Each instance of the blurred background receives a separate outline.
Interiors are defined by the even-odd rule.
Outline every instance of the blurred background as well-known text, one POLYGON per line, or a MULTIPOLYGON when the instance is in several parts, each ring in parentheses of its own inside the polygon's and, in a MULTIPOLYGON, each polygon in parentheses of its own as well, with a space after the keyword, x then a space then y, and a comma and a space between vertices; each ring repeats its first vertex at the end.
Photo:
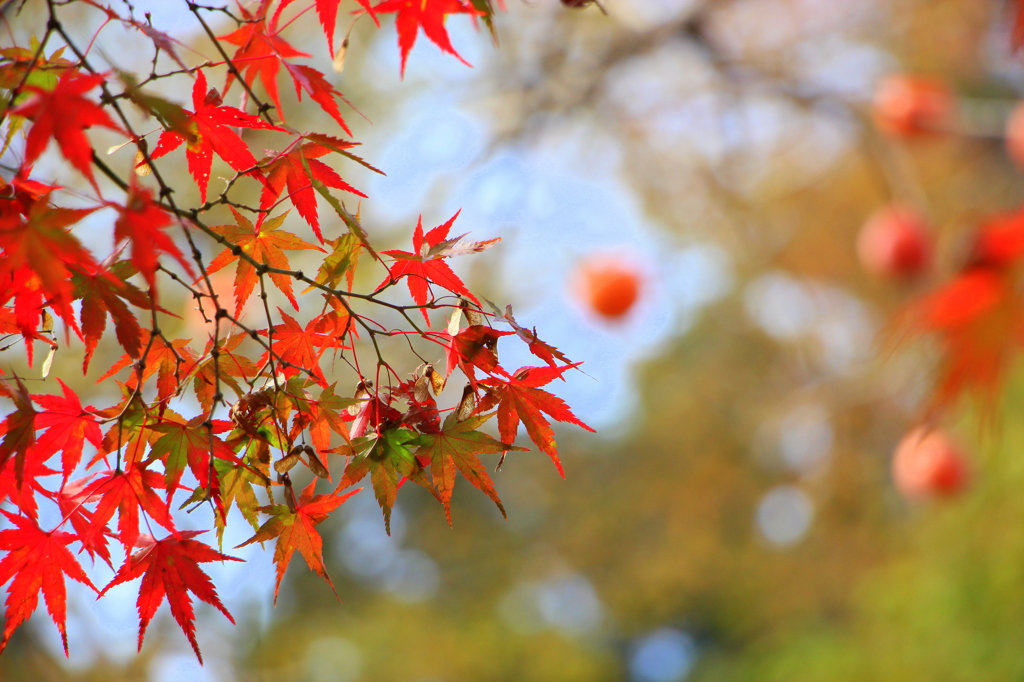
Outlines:
MULTIPOLYGON (((597 434, 558 430, 567 479, 562 480, 542 452, 510 453, 495 481, 510 519, 465 483, 456 489, 452 529, 425 490, 403 488, 388 538, 373 496, 361 493, 322 524, 327 564, 343 603, 297 560, 273 609, 271 552, 252 546, 232 552, 249 563, 208 568, 238 627, 201 604, 198 636, 207 664, 202 669, 163 607, 139 655, 133 583, 97 601, 69 584, 70 659, 64 659, 54 626, 39 614, 17 634, 0 662, 3 680, 290 680, 315 682, 694 681, 1021 680, 1024 676, 1024 423, 1024 381, 1012 370, 996 417, 983 423, 968 402, 935 418, 945 475, 934 475, 912 462, 893 480, 893 454, 906 434, 922 423, 934 379, 936 349, 928 343, 899 344, 893 319, 965 263, 968 237, 984 217, 1014 209, 1024 195, 1024 181, 1013 157, 1024 158, 1024 118, 1007 139, 1003 130, 1024 90, 1024 60, 1011 51, 1012 3, 971 0, 606 0, 577 10, 555 0, 512 0, 497 20, 498 49, 463 16, 446 23, 467 68, 420 36, 402 81, 393 21, 356 23, 339 89, 362 113, 346 112, 362 155, 387 173, 385 178, 345 167, 341 175, 370 196, 361 213, 377 248, 405 248, 418 214, 432 227, 462 208, 459 225, 475 239, 503 238, 501 246, 459 265, 473 291, 514 308, 517 319, 584 367, 555 390, 597 434)), ((157 0, 133 3, 158 26, 209 53, 189 15, 157 0)), ((110 62, 131 67, 134 54, 151 54, 142 40, 103 50, 110 62)), ((312 12, 296 23, 314 37, 293 44, 328 60, 312 12)), ((323 111, 309 106, 289 123, 300 129, 325 125, 323 111)), ((33 29, 30 9, 6 19, 22 39, 33 29)), ((240 517, 223 544, 229 549, 249 536, 240 517)), ((117 359, 98 354, 85 389, 117 359)), ((510 345, 504 366, 535 364, 510 345)), ((163 94, 188 103, 189 83, 163 94)), ((54 159, 46 174, 74 178, 54 159)), ((182 194, 196 190, 182 168, 182 194)), ((83 11, 83 35, 97 17, 83 11)))

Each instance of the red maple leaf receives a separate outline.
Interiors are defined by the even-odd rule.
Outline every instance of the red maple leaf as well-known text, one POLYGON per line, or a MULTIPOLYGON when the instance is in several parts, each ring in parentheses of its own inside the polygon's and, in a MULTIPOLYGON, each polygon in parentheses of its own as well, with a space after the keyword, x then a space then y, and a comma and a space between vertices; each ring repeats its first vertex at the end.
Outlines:
POLYGON ((93 514, 84 504, 88 500, 82 494, 89 481, 89 476, 62 487, 54 497, 63 518, 69 521, 77 534, 83 548, 93 558, 98 555, 112 568, 110 553, 107 541, 108 531, 98 533, 90 534, 89 529, 92 524, 93 514))
POLYGON ((84 130, 92 126, 102 126, 123 134, 129 135, 113 121, 103 108, 83 95, 105 81, 107 77, 102 74, 82 75, 71 69, 62 74, 52 91, 33 85, 25 85, 26 89, 37 93, 36 97, 12 110, 11 113, 33 120, 34 124, 27 134, 24 163, 29 166, 42 154, 51 138, 57 142, 65 158, 96 187, 95 180, 91 169, 92 147, 84 130))
POLYGON ((120 214, 114 225, 115 246, 126 240, 131 243, 131 261, 146 280, 155 296, 155 275, 160 251, 172 255, 191 277, 195 276, 191 266, 175 243, 162 229, 172 223, 170 215, 152 201, 152 192, 136 183, 133 178, 125 205, 113 205, 120 214))
POLYGON ((131 464, 124 470, 103 472, 83 490, 82 497, 98 496, 99 504, 93 512, 92 522, 82 538, 83 544, 106 531, 106 526, 116 510, 118 514, 119 539, 126 548, 134 547, 139 535, 139 512, 140 508, 151 518, 169 531, 175 530, 168 506, 153 489, 164 487, 163 477, 159 472, 143 470, 138 464, 131 464))
MULTIPOLYGON (((254 226, 252 222, 233 208, 229 207, 236 221, 235 225, 220 225, 211 228, 235 246, 240 247, 240 251, 259 263, 280 269, 289 269, 289 261, 283 250, 324 250, 303 240, 291 233, 279 229, 287 216, 287 212, 254 226)), ((235 316, 239 315, 259 280, 256 268, 247 260, 239 258, 231 248, 227 248, 211 261, 207 269, 207 274, 212 274, 238 259, 234 282, 235 304, 235 316)), ((292 290, 292 278, 286 275, 270 272, 269 277, 286 296, 297 311, 299 306, 292 290)))
POLYGON ((452 45, 444 24, 447 15, 461 13, 469 14, 475 16, 481 14, 470 5, 460 0, 386 0, 373 7, 375 13, 385 13, 396 12, 396 26, 401 54, 401 73, 403 77, 408 55, 416 40, 419 28, 443 51, 453 55, 467 66, 472 66, 457 53, 452 45))
POLYGON ((335 120, 348 135, 353 135, 342 117, 336 99, 341 100, 352 106, 327 80, 321 72, 307 65, 293 64, 289 62, 283 62, 295 86, 297 99, 301 102, 303 90, 335 120))
MULTIPOLYGON (((309 66, 293 64, 288 59, 312 57, 307 53, 297 50, 280 36, 277 24, 281 11, 288 3, 281 3, 268 25, 265 16, 271 2, 263 0, 254 13, 249 13, 245 8, 241 9, 245 22, 235 31, 218 39, 239 46, 231 60, 238 64, 246 83, 251 86, 258 77, 273 101, 282 119, 287 120, 280 101, 277 85, 277 77, 282 63, 295 83, 297 98, 301 101, 303 90, 315 101, 350 135, 352 134, 340 113, 336 98, 344 99, 340 93, 316 70, 309 66)), ((229 73, 226 81, 225 92, 232 82, 233 74, 229 73)), ((336 15, 338 0, 333 0, 333 15, 336 15)), ((334 16, 331 16, 331 31, 333 35, 334 16)), ((318 12, 325 2, 317 2, 318 12)))
POLYGON ((4 650, 13 633, 36 609, 40 589, 43 593, 48 613, 59 630, 66 656, 68 652, 66 629, 66 599, 65 576, 97 590, 66 546, 77 539, 74 535, 54 530, 45 532, 31 519, 0 510, 17 528, 0 530, 0 549, 8 552, 0 561, 0 586, 10 581, 6 603, 4 632, 0 645, 0 653, 4 650))
MULTIPOLYGON (((283 120, 285 120, 279 97, 276 80, 281 64, 284 60, 298 57, 309 58, 310 54, 297 50, 277 34, 277 20, 280 10, 275 15, 268 31, 266 16, 270 4, 270 0, 263 0, 254 13, 250 13, 244 6, 240 6, 244 21, 238 29, 217 39, 239 46, 231 58, 238 66, 246 83, 251 86, 258 77, 273 101, 283 120)), ((228 90, 234 78, 233 73, 229 72, 224 90, 228 90)))
POLYGON ((85 351, 83 361, 83 375, 87 372, 93 353, 106 328, 108 314, 113 321, 117 340, 130 358, 138 358, 143 348, 143 331, 138 321, 126 305, 125 301, 143 309, 150 310, 153 304, 149 296, 126 280, 136 272, 131 265, 123 261, 105 268, 98 266, 88 267, 76 266, 73 270, 74 298, 81 299, 81 331, 85 341, 85 351))
MULTIPOLYGON (((422 216, 418 221, 412 240, 413 252, 390 250, 382 252, 395 258, 389 269, 389 276, 377 287, 377 291, 403 277, 407 277, 408 287, 415 302, 421 306, 427 306, 430 283, 434 283, 454 293, 465 297, 479 304, 477 299, 444 261, 448 257, 483 251, 496 243, 500 238, 485 241, 460 244, 461 237, 447 239, 448 233, 460 211, 446 222, 423 235, 422 216)), ((430 319, 424 307, 421 311, 428 324, 430 319)))
MULTIPOLYGON (((78 330, 71 304, 73 291, 69 267, 97 268, 93 255, 66 229, 91 213, 96 209, 72 209, 50 206, 47 195, 43 195, 32 204, 24 216, 0 212, 0 305, 13 299, 19 326, 25 330, 35 330, 43 307, 51 306, 70 328, 78 330)), ((28 360, 32 362, 31 344, 28 348, 28 360)))
MULTIPOLYGON (((260 510, 271 515, 270 519, 261 526, 254 536, 237 547, 238 548, 257 542, 263 542, 277 538, 274 557, 277 567, 277 576, 274 598, 275 604, 281 582, 294 552, 298 550, 311 570, 324 579, 337 594, 324 564, 322 552, 322 538, 314 528, 328 517, 329 513, 362 489, 358 489, 342 494, 333 493, 314 496, 317 479, 315 477, 303 491, 298 501, 288 500, 292 504, 261 507, 260 510)), ((289 485, 286 490, 287 497, 293 494, 289 485)))
POLYGON ((325 243, 319 224, 316 196, 311 180, 315 179, 324 185, 352 193, 365 198, 365 194, 357 190, 347 183, 329 166, 318 159, 331 152, 338 152, 357 145, 333 138, 317 136, 322 139, 311 139, 304 143, 290 147, 272 159, 266 158, 261 161, 262 169, 267 177, 261 197, 261 210, 272 207, 287 185, 289 198, 300 214, 310 225, 320 242, 325 243), (322 141, 328 141, 330 146, 324 145, 322 141))
POLYGON ((1012 273, 993 268, 977 267, 968 269, 914 305, 903 316, 912 332, 935 335, 939 342, 942 355, 939 379, 932 400, 932 408, 940 408, 948 405, 965 392, 973 392, 990 408, 994 405, 996 392, 1004 377, 1014 354, 1024 343, 1024 299, 1015 285, 1012 273))
POLYGON ((8 206, 6 202, 0 202, 0 212, 17 212, 26 216, 33 204, 43 197, 58 189, 64 189, 60 186, 47 184, 29 177, 32 171, 32 165, 23 164, 17 171, 14 177, 9 182, 0 177, 0 195, 5 199, 13 199, 14 205, 8 206))
MULTIPOLYGON (((334 42, 334 36, 338 6, 340 5, 340 0, 316 0, 315 4, 318 17, 326 37, 331 57, 335 57, 334 42)), ((275 24, 283 10, 295 0, 283 0, 275 12, 272 23, 275 24)), ((369 13, 377 24, 377 20, 369 4, 369 0, 357 0, 369 13)))
POLYGON ((233 618, 223 605, 210 578, 199 568, 198 563, 229 560, 238 561, 243 560, 223 554, 192 538, 206 531, 177 531, 162 540, 149 539, 146 545, 128 558, 108 585, 98 595, 102 597, 111 587, 142 576, 137 606, 140 618, 138 649, 141 649, 147 627, 166 596, 172 615, 186 636, 200 662, 202 658, 195 636, 195 615, 189 592, 220 611, 234 624, 233 618))
POLYGON ((478 411, 483 412, 497 406, 499 434, 502 441, 510 444, 515 442, 520 421, 524 424, 531 439, 540 449, 549 455, 564 479, 564 472, 558 456, 554 433, 544 414, 558 421, 575 424, 589 431, 595 431, 576 417, 561 399, 539 388, 560 377, 565 371, 577 367, 580 363, 558 367, 524 367, 517 370, 512 378, 506 380, 492 377, 481 381, 481 385, 488 387, 488 391, 479 403, 478 411))
POLYGON ((446 332, 442 336, 447 338, 446 353, 447 359, 445 377, 449 376, 456 366, 460 367, 472 385, 476 386, 475 369, 480 369, 490 374, 497 373, 507 376, 505 370, 500 367, 496 353, 496 345, 499 338, 514 333, 499 331, 485 325, 472 325, 452 336, 446 332))
POLYGON ((94 407, 83 408, 78 396, 58 378, 64 395, 35 395, 31 398, 45 410, 36 415, 34 429, 47 429, 37 437, 36 447, 39 455, 44 461, 57 452, 61 453, 63 476, 63 482, 66 483, 69 477, 81 460, 84 442, 86 439, 99 449, 102 440, 101 431, 93 413, 94 407))
POLYGON ((187 141, 186 155, 190 172, 199 187, 202 201, 205 202, 212 163, 212 154, 216 153, 235 170, 240 172, 252 169, 256 164, 256 160, 246 144, 232 128, 247 128, 272 130, 287 132, 283 129, 272 125, 255 116, 245 113, 234 107, 221 105, 222 99, 215 89, 209 89, 203 71, 199 70, 192 90, 194 112, 189 113, 188 120, 191 135, 187 136, 175 130, 164 130, 150 158, 156 159, 172 151, 187 141))
POLYGON ((45 461, 39 454, 38 450, 32 448, 26 457, 22 474, 22 481, 18 480, 13 461, 8 460, 6 464, 0 467, 0 501, 8 500, 23 514, 31 518, 36 519, 38 515, 38 507, 36 495, 40 494, 47 498, 52 498, 54 494, 41 479, 59 473, 45 465, 45 461))

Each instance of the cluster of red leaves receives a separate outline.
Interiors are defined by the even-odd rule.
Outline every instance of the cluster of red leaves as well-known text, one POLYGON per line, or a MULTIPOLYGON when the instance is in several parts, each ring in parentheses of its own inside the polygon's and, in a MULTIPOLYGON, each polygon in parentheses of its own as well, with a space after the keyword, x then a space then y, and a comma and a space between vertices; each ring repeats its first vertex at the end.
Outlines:
MULTIPOLYGON (((239 6, 241 22, 217 40, 237 48, 228 61, 223 91, 210 87, 206 74, 214 65, 188 69, 171 36, 95 0, 80 0, 105 14, 107 22, 144 34, 178 69, 148 76, 147 81, 192 77, 191 111, 142 87, 131 75, 95 72, 74 44, 78 62, 62 58, 66 45, 45 56, 46 41, 68 38, 53 4, 42 42, 0 50, 0 73, 7 148, 18 131, 26 132, 21 165, 11 178, 0 178, 0 333, 23 340, 30 369, 36 341, 50 348, 43 377, 57 348, 56 324, 63 327, 64 347, 82 342, 83 376, 109 329, 124 353, 97 382, 117 382, 119 400, 104 408, 88 405, 60 379, 60 394, 28 391, 28 380, 10 375, 0 380, 0 395, 13 406, 0 424, 0 512, 7 523, 0 533, 0 584, 7 592, 1 650, 43 599, 66 647, 66 579, 77 580, 102 596, 113 587, 138 578, 139 646, 163 599, 199 657, 192 596, 230 616, 200 563, 237 559, 196 539, 202 531, 179 531, 174 509, 203 506, 211 510, 211 528, 222 542, 230 510, 235 507, 255 531, 243 546, 274 540, 278 588, 295 551, 330 585, 317 526, 357 490, 352 487, 368 476, 388 527, 399 490, 407 480, 424 487, 440 501, 449 521, 457 472, 504 509, 480 456, 514 451, 519 424, 563 472, 550 420, 585 426, 559 398, 542 388, 577 365, 515 321, 510 308, 491 316, 446 261, 483 251, 499 241, 466 242, 448 234, 458 215, 426 233, 418 221, 410 251, 389 250, 378 256, 360 222, 331 191, 366 197, 322 160, 331 153, 377 171, 350 151, 357 144, 323 132, 300 133, 288 127, 276 83, 283 65, 300 99, 306 93, 349 136, 339 105, 342 96, 320 71, 294 61, 311 57, 285 41, 282 13, 294 0, 262 0, 255 9, 239 6), (32 174, 50 141, 95 193, 72 207, 58 204, 64 189, 32 174), (380 351, 376 336, 403 335, 438 355, 438 367, 425 363, 404 380, 380 351), (173 315, 168 285, 196 300, 206 324, 196 339, 169 338, 160 327, 173 315), (104 127, 138 150, 123 179, 97 154, 88 129, 104 127), (170 169, 162 159, 183 145, 189 172, 198 186, 201 206, 183 207, 164 178, 170 169), (499 363, 497 345, 504 336, 518 336, 544 364, 509 372, 499 363), (112 252, 101 260, 74 234, 77 227, 105 222, 112 226, 112 252), (363 253, 388 273, 373 293, 350 291, 363 253), (257 160, 242 132, 289 137, 282 146, 257 160), (440 409, 435 400, 458 369, 468 380, 455 407, 440 409), (356 308, 378 305, 403 314, 410 328, 396 331, 356 308), (124 111, 129 106, 161 126, 152 151, 124 111), (291 269, 286 251, 323 254, 315 277, 291 269), (284 228, 288 212, 277 210, 286 197, 320 246, 284 228), (105 588, 96 587, 79 562, 83 552, 113 572, 105 588), (208 204, 215 155, 236 173, 208 204), (209 276, 233 264, 234 290, 223 303, 209 276), (343 229, 326 236, 318 212, 318 195, 330 205, 343 229), (302 321, 268 304, 268 282, 307 320, 302 321), (259 208, 234 199, 242 180, 259 183, 259 208), (223 96, 236 85, 257 113, 223 104, 223 96), (228 206, 233 223, 209 226, 205 214, 220 203, 228 206), (402 279, 408 284, 412 306, 383 300, 402 279), (264 321, 253 325, 245 306, 259 289, 264 321), (432 331, 430 311, 443 306, 452 313, 444 330, 432 331), (124 196, 120 201, 104 198, 97 178, 106 176, 124 196), (373 350, 375 374, 363 375, 359 356, 373 350), (333 468, 341 472, 330 493, 316 493, 333 468), (330 378, 338 366, 351 374, 349 388, 330 378), (299 496, 292 490, 293 475, 310 479, 299 496), (498 439, 479 429, 496 415, 498 439), (407 311, 420 311, 427 328, 420 328, 407 311), (514 331, 494 330, 491 320, 505 321, 514 331), (261 88, 271 102, 261 103, 254 88, 261 88)), ((419 29, 444 50, 458 57, 443 25, 448 14, 466 14, 492 24, 489 0, 386 0, 377 6, 358 0, 369 15, 396 13, 403 70, 419 29)), ((332 56, 340 0, 314 0, 332 56)), ((191 6, 197 17, 212 8, 191 6)))

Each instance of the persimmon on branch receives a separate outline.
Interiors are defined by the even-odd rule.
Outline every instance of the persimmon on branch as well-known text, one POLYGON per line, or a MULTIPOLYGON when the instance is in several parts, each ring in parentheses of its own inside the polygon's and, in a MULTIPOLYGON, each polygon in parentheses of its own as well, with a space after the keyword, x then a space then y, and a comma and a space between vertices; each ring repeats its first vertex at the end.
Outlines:
MULTIPOLYGON (((295 551, 330 585, 316 528, 368 478, 388 526, 399 490, 407 480, 424 487, 440 501, 448 518, 457 472, 504 509, 480 456, 513 451, 519 423, 562 472, 550 419, 585 426, 562 401, 541 387, 578 365, 514 320, 511 310, 487 312, 446 261, 485 250, 499 240, 473 242, 448 235, 459 214, 426 233, 418 221, 410 250, 375 251, 372 232, 346 204, 345 196, 365 198, 327 158, 381 172, 357 155, 340 107, 348 101, 288 38, 297 16, 315 9, 336 66, 348 44, 335 45, 340 0, 263 0, 231 8, 182 3, 206 36, 209 59, 189 66, 177 39, 138 17, 93 0, 49 1, 31 43, 0 48, 1 121, 5 124, 0 196, 0 331, 6 353, 24 351, 28 367, 37 374, 36 343, 47 349, 43 377, 55 356, 81 352, 84 375, 98 350, 116 344, 124 354, 98 381, 116 381, 119 398, 113 405, 90 406, 59 378, 59 391, 30 393, 28 379, 8 371, 0 379, 0 394, 13 406, 0 426, 0 583, 7 591, 1 651, 43 598, 66 648, 66 578, 81 582, 102 596, 113 586, 139 577, 140 643, 163 598, 198 656, 192 597, 209 603, 231 619, 200 563, 235 559, 178 527, 174 509, 210 509, 210 527, 221 541, 231 507, 237 508, 255 532, 247 544, 274 540, 278 586, 295 551), (134 73, 122 64, 101 69, 93 56, 117 31, 139 32, 153 44, 149 74, 134 73), (277 85, 283 69, 300 100, 305 94, 323 111, 319 129, 300 131, 289 125, 277 85), (515 335, 539 358, 541 366, 508 371, 499 362, 498 343, 515 335), (59 154, 86 183, 66 189, 32 168, 46 153, 59 154), (172 338, 167 333, 178 300, 193 300, 203 321, 192 339, 172 338), (76 37, 66 23, 71 4, 102 19, 101 29, 87 39, 76 37), (113 251, 97 255, 80 237, 86 229, 105 221, 113 228, 113 251), (189 206, 171 168, 182 153, 199 192, 199 205, 189 206), (79 563, 83 553, 111 569, 107 586, 94 585, 79 563), (191 79, 191 102, 177 103, 153 86, 191 79), (454 405, 440 407, 436 400, 457 371, 468 380, 454 405), (122 141, 108 154, 99 152, 90 130, 101 126, 122 141), (317 252, 316 274, 292 268, 288 253, 317 252), (232 294, 219 293, 210 276, 226 267, 235 271, 232 294), (232 170, 221 191, 209 189, 215 157, 232 170), (257 159, 247 138, 255 131, 274 150, 257 159), (356 291, 356 273, 383 278, 374 290, 356 291), (291 205, 308 234, 300 237, 286 225, 291 205), (60 512, 56 526, 41 525, 41 504, 60 512), (391 336, 406 341, 398 353, 380 342, 391 336), (497 438, 479 429, 497 414, 497 438), (233 92, 240 97, 238 107, 224 103, 233 92), (297 494, 292 479, 309 479, 297 494), (258 295, 258 313, 245 307, 258 295), (420 363, 410 376, 400 369, 420 363)), ((420 29, 443 50, 457 56, 444 27, 447 15, 466 14, 493 29, 490 0, 358 0, 355 13, 396 14, 402 67, 420 29)))

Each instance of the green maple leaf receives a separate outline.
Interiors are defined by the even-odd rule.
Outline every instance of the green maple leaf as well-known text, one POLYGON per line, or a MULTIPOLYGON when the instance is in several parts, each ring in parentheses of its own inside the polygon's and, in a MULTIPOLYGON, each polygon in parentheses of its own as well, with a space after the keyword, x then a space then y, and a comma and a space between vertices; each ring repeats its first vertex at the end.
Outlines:
POLYGON ((397 498, 397 491, 399 483, 403 477, 417 479, 416 474, 421 468, 412 449, 420 444, 420 435, 408 428, 397 427, 384 430, 379 437, 371 441, 372 447, 366 454, 356 456, 348 463, 337 489, 341 490, 357 483, 369 473, 375 496, 384 514, 386 530, 390 536, 390 522, 391 512, 397 498))

